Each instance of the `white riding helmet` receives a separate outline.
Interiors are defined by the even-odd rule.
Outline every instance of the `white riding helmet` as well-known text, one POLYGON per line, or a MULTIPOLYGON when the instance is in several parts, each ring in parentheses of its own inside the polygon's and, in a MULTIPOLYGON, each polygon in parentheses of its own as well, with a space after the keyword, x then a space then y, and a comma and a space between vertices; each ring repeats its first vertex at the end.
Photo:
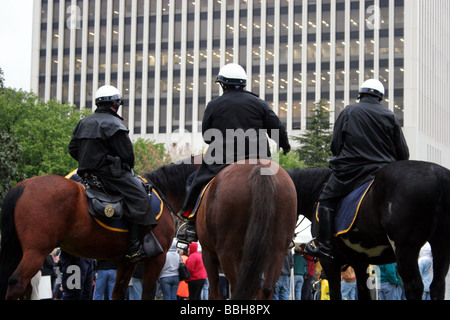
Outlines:
POLYGON ((244 69, 239 64, 231 63, 222 67, 216 79, 216 83, 218 82, 224 85, 239 86, 245 87, 247 80, 247 75, 244 69))
POLYGON ((383 100, 385 92, 385 89, 383 85, 379 80, 375 79, 370 79, 365 82, 364 82, 359 91, 359 94, 368 94, 376 97, 380 99, 381 100, 383 100))
POLYGON ((122 98, 121 94, 118 89, 113 86, 109 85, 104 85, 97 90, 95 96, 95 103, 98 107, 99 104, 103 104, 105 102, 114 102, 114 105, 117 107, 123 104, 122 98))

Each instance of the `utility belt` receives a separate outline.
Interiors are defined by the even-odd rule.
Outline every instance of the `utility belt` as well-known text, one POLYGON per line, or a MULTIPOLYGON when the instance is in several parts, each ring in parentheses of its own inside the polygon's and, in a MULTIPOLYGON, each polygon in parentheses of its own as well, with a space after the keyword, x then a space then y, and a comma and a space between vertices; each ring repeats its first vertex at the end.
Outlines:
POLYGON ((122 175, 122 171, 125 171, 130 172, 132 168, 127 164, 122 162, 120 158, 116 156, 116 157, 108 155, 107 155, 105 161, 106 159, 106 166, 109 167, 111 175, 116 178, 121 176, 122 175))

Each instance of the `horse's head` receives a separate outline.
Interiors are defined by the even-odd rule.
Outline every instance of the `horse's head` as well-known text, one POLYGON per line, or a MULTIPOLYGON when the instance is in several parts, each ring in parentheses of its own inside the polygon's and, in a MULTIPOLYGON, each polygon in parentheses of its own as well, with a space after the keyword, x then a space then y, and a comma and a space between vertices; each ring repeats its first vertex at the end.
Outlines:
POLYGON ((292 179, 296 188, 298 203, 298 214, 304 216, 311 221, 314 215, 315 210, 315 205, 320 195, 322 189, 331 174, 331 170, 327 168, 313 168, 309 169, 296 169, 288 171, 288 172, 292 179))
POLYGON ((158 188, 176 212, 180 210, 186 196, 186 179, 195 171, 198 166, 192 161, 181 161, 179 162, 163 166, 152 172, 144 174, 144 177, 158 188))

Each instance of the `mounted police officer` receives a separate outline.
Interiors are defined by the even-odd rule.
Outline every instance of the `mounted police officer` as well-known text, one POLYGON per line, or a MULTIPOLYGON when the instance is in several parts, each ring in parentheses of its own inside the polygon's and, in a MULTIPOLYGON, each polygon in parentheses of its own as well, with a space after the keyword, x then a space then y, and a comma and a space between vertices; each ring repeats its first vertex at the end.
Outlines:
MULTIPOLYGON (((181 215, 188 218, 203 187, 225 167, 237 161, 245 159, 271 159, 268 141, 266 134, 273 139, 279 139, 279 144, 286 154, 291 149, 286 130, 284 126, 268 104, 249 91, 243 90, 246 86, 247 76, 245 71, 240 65, 232 63, 222 67, 215 82, 220 84, 223 90, 223 95, 213 100, 208 104, 203 117, 202 128, 203 140, 210 145, 203 158, 202 163, 193 179, 191 187, 181 211, 181 215)), ((191 217, 184 232, 179 232, 177 238, 182 241, 190 242, 196 240, 194 217, 191 217)))
POLYGON ((381 104, 384 97, 385 91, 383 84, 375 79, 370 79, 363 84, 359 92, 360 102, 346 107, 336 121, 331 144, 331 150, 334 156, 329 163, 332 173, 319 198, 320 203, 318 215, 319 219, 319 227, 318 244, 313 245, 314 240, 306 246, 306 251, 314 256, 332 258, 332 243, 334 228, 335 210, 340 200, 354 190, 369 181, 373 180, 377 172, 383 167, 392 162, 409 159, 409 150, 402 131, 401 126, 395 114, 381 104))
MULTIPOLYGON (((130 225, 129 232, 129 242, 126 257, 132 262, 136 262, 145 257, 145 253, 141 241, 146 226, 156 227, 157 223, 151 209, 150 200, 144 186, 134 175, 133 171, 135 160, 133 146, 128 134, 129 131, 123 123, 123 119, 117 113, 123 102, 120 92, 114 86, 106 85, 98 89, 95 95, 95 101, 97 108, 93 114, 81 120, 73 131, 73 137, 69 144, 69 153, 78 163, 78 174, 83 178, 89 178, 96 177, 110 192, 122 194, 125 206, 124 212, 130 225)), ((153 241, 157 241, 155 237, 152 237, 153 241)))

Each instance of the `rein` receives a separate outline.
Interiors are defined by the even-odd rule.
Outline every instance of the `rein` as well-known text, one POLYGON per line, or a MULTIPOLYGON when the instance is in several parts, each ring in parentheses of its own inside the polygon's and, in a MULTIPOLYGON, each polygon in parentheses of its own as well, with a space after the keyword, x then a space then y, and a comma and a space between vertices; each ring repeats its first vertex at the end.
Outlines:
POLYGON ((146 179, 149 185, 150 190, 153 189, 155 189, 158 194, 163 202, 167 207, 172 217, 178 217, 175 212, 175 211, 167 199, 167 198, 164 193, 160 192, 162 191, 151 181, 152 180, 146 179))

